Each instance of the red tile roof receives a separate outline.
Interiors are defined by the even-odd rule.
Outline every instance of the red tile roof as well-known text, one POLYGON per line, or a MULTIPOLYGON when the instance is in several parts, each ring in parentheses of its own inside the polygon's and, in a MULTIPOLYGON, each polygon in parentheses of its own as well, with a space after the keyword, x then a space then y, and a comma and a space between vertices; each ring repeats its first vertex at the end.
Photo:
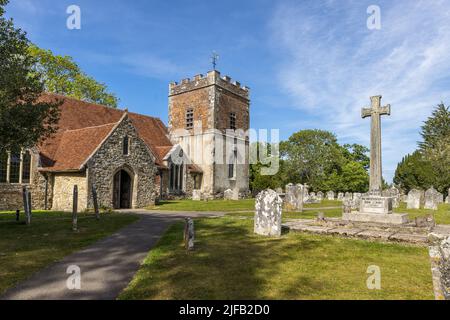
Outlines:
MULTIPOLYGON (((44 141, 40 147, 40 152, 42 160, 43 170, 50 171, 66 171, 79 170, 82 165, 101 143, 114 127, 121 119, 125 111, 62 96, 53 94, 47 94, 40 99, 45 100, 53 100, 59 99, 63 101, 60 107, 61 114, 58 126, 58 132, 52 137, 44 141)), ((140 138, 143 140, 155 156, 157 165, 163 166, 164 151, 168 149, 167 153, 172 147, 168 134, 167 128, 160 119, 134 113, 127 113, 136 129, 140 138)))

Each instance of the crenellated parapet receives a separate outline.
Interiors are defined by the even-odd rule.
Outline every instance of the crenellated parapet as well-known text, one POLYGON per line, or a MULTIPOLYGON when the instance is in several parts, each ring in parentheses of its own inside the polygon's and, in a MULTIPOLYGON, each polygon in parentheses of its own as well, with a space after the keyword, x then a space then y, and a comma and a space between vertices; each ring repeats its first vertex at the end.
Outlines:
POLYGON ((179 82, 171 82, 169 85, 169 96, 172 96, 206 87, 214 85, 218 86, 239 96, 243 98, 248 100, 249 98, 250 89, 246 86, 242 86, 239 82, 232 80, 229 76, 225 76, 221 77, 220 72, 216 70, 208 72, 206 76, 201 74, 196 75, 192 78, 186 78, 179 82))

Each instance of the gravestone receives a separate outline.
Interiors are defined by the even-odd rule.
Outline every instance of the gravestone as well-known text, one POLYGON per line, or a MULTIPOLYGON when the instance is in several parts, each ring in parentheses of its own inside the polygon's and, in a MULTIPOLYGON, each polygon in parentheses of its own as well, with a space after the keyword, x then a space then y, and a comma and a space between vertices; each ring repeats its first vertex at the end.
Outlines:
POLYGON ((334 191, 328 191, 327 194, 327 199, 330 200, 335 200, 335 195, 334 191))
POLYGON ((184 237, 185 245, 186 250, 190 251, 194 250, 194 242, 195 238, 194 225, 194 221, 190 218, 186 218, 185 221, 184 237))
POLYGON ((431 261, 431 267, 433 283, 434 292, 436 300, 450 300, 450 237, 434 233, 430 233, 428 239, 430 244, 429 249, 429 253, 431 261))
POLYGON ((224 199, 227 200, 232 200, 233 198, 233 190, 229 189, 228 189, 224 191, 224 199))
POLYGON ((450 204, 450 188, 449 188, 446 199, 446 203, 449 204, 450 204))
POLYGON ((409 191, 407 201, 407 209, 420 209, 423 204, 424 200, 424 191, 416 189, 413 189, 409 191))
POLYGON ((281 236, 281 228, 282 206, 282 200, 274 190, 268 189, 259 193, 256 198, 255 205, 254 233, 267 236, 281 236))
POLYGON ((240 189, 236 188, 234 190, 233 188, 232 196, 231 200, 236 201, 240 200, 239 199, 239 190, 240 189))
POLYGON ((303 209, 303 186, 299 184, 298 185, 294 185, 290 183, 290 184, 286 185, 285 190, 286 190, 283 202, 284 204, 284 208, 286 211, 290 211, 301 212, 303 209))
POLYGON ((320 191, 317 193, 317 197, 316 195, 317 200, 321 202, 322 200, 323 202, 324 197, 324 193, 321 191, 320 191))
POLYGON ((77 231, 78 213, 78 186, 76 185, 74 185, 73 190, 73 199, 72 222, 72 229, 73 231, 77 231))
POLYGON ((362 195, 361 193, 353 193, 352 205, 352 209, 355 210, 359 209, 360 208, 360 204, 362 195))
POLYGON ((348 192, 346 192, 344 196, 344 200, 349 201, 350 201, 354 198, 353 197, 352 193, 348 192))
POLYGON ((339 191, 337 198, 337 200, 342 201, 344 200, 344 193, 340 192, 339 191))
POLYGON ((281 187, 277 187, 279 188, 276 188, 276 192, 279 194, 283 194, 283 189, 281 187))
POLYGON ((303 187, 303 203, 307 203, 309 200, 309 186, 306 184, 304 184, 303 187))
POLYGON ((195 201, 200 201, 202 199, 202 195, 201 190, 196 189, 194 190, 193 191, 192 200, 195 201))
MULTIPOLYGON (((362 109, 361 114, 362 118, 371 117, 370 160, 369 192, 360 197, 360 205, 359 210, 347 214, 344 209, 343 220, 361 222, 372 222, 390 224, 404 224, 408 222, 408 214, 393 214, 392 209, 392 197, 383 196, 382 191, 382 172, 381 125, 381 115, 390 115, 391 108, 390 105, 381 107, 381 96, 371 96, 371 107, 362 109)), ((349 195, 346 193, 345 199, 350 200, 349 195)))
POLYGON ((92 193, 94 208, 94 212, 97 220, 101 219, 100 218, 100 215, 98 202, 98 198, 95 186, 93 184, 92 186, 92 193))
POLYGON ((436 190, 432 187, 427 190, 426 191, 424 197, 424 209, 437 210, 438 210, 438 205, 442 203, 442 194, 441 194, 436 190))

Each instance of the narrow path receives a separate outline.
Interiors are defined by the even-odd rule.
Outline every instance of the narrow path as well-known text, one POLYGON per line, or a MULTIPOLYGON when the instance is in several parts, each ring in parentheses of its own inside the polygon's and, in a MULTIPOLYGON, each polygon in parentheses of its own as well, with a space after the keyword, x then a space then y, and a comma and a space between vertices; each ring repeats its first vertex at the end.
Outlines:
POLYGON ((30 299, 49 300, 77 300, 81 299, 104 300, 116 299, 119 294, 129 283, 149 251, 157 242, 171 224, 176 221, 188 217, 213 217, 222 216, 224 213, 211 213, 205 212, 185 213, 181 212, 173 213, 158 212, 142 210, 130 210, 126 211, 142 216, 140 220, 122 229, 116 233, 80 251, 67 256, 62 260, 43 269, 15 287, 7 291, 0 299, 5 300, 26 300, 30 299), (71 274, 66 274, 68 267, 74 265, 81 269, 81 290, 69 290, 66 283, 71 274))

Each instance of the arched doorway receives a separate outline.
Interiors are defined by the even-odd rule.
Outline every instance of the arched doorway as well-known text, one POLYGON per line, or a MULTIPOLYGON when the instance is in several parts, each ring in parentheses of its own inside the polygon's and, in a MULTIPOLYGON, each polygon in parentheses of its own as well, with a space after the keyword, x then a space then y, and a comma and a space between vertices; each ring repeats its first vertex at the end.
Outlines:
POLYGON ((122 169, 117 172, 114 176, 113 200, 114 208, 117 209, 128 209, 132 207, 132 179, 130 175, 127 171, 122 169))

